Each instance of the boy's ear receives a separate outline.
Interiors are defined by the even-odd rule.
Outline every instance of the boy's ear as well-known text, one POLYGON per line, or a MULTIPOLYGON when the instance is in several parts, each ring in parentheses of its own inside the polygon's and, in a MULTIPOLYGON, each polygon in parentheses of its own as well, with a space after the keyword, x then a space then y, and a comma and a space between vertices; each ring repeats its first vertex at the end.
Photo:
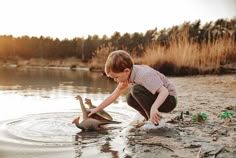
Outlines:
POLYGON ((128 68, 125 68, 124 71, 125 72, 129 72, 132 71, 128 68))

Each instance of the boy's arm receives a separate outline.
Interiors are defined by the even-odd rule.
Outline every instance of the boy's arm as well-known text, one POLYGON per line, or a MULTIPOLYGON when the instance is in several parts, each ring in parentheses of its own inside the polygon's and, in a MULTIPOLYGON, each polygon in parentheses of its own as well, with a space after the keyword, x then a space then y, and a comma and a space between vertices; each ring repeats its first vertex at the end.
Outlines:
POLYGON ((157 93, 159 93, 157 98, 153 104, 151 108, 150 117, 151 122, 155 124, 158 124, 160 120, 161 116, 159 111, 158 110, 158 109, 163 103, 168 96, 169 94, 168 90, 163 85, 162 87, 158 89, 157 93))
POLYGON ((126 84, 126 82, 124 83, 119 83, 115 90, 113 91, 111 95, 110 95, 97 107, 93 109, 90 109, 90 112, 88 116, 89 117, 93 114, 97 112, 98 112, 106 107, 115 101, 123 92, 128 86, 128 81, 126 84))

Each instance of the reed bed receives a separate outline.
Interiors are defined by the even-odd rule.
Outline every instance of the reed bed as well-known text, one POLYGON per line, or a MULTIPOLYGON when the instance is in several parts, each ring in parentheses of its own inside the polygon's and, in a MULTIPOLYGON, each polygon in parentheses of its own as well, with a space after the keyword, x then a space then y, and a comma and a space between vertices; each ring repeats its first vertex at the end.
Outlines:
POLYGON ((172 42, 170 47, 166 48, 159 45, 155 45, 149 46, 143 56, 139 58, 134 59, 136 63, 148 65, 157 69, 161 68, 164 64, 169 66, 165 70, 171 67, 170 73, 177 74, 183 69, 188 69, 189 73, 199 74, 206 73, 216 73, 225 65, 231 62, 236 62, 232 60, 236 58, 236 48, 235 43, 232 39, 228 38, 226 39, 219 39, 214 42, 210 43, 205 43, 201 44, 195 43, 191 43, 184 40, 181 42, 172 42))

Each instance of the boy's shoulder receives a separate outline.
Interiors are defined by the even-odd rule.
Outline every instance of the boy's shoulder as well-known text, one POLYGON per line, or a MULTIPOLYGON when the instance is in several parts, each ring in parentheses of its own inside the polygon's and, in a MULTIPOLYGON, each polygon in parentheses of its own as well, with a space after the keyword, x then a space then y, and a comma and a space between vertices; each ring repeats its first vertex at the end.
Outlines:
POLYGON ((141 71, 143 73, 152 71, 157 72, 158 72, 158 71, 151 67, 147 65, 134 65, 134 69, 136 69, 136 71, 141 71))
POLYGON ((136 78, 140 78, 149 76, 152 77, 150 76, 155 75, 159 72, 157 71, 151 67, 147 65, 134 65, 132 74, 134 75, 130 75, 136 78))

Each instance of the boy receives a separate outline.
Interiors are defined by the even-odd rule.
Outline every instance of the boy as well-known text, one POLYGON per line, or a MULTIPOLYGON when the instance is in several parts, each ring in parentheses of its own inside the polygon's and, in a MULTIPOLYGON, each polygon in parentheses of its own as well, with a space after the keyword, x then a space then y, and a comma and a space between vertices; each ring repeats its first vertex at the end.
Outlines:
POLYGON ((170 83, 168 79, 161 73, 150 67, 145 65, 135 65, 131 56, 126 52, 122 50, 118 50, 110 53, 107 59, 105 66, 105 72, 107 76, 113 78, 118 84, 116 88, 99 106, 95 108, 90 110, 89 116, 103 109, 112 103, 122 94, 129 84, 133 85, 129 92, 127 96, 127 101, 128 105, 137 110, 146 120, 150 119, 153 124, 158 125, 161 118, 160 112, 169 112, 173 110, 176 106, 177 102, 176 97, 176 91, 174 85, 170 83))

